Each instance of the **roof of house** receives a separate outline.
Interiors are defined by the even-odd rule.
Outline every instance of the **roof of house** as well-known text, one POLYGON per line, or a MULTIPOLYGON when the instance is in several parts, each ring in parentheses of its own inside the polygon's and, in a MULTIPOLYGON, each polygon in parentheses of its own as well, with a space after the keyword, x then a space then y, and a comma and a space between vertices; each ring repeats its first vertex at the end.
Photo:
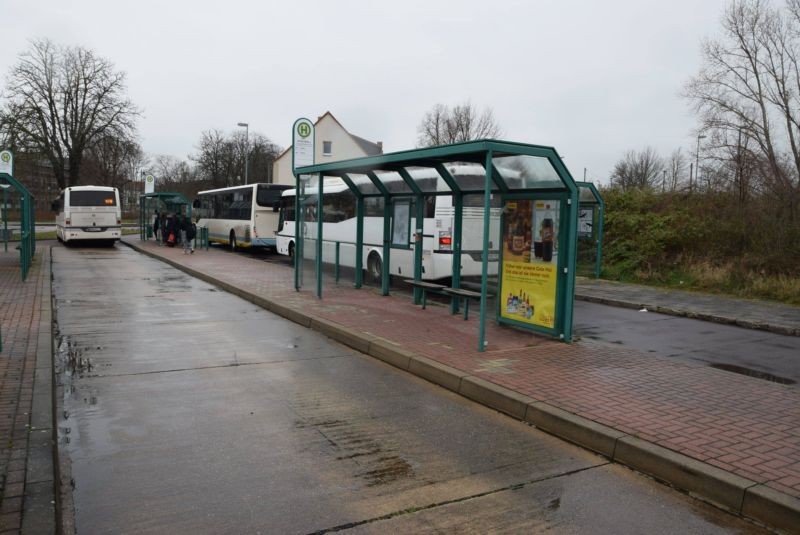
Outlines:
MULTIPOLYGON (((315 127, 324 117, 328 116, 339 125, 342 129, 364 152, 366 156, 375 156, 383 153, 382 143, 375 143, 350 133, 336 118, 330 111, 326 111, 323 115, 319 116, 314 123, 315 127)), ((280 158, 291 150, 292 146, 290 146, 280 153, 276 159, 280 158)))

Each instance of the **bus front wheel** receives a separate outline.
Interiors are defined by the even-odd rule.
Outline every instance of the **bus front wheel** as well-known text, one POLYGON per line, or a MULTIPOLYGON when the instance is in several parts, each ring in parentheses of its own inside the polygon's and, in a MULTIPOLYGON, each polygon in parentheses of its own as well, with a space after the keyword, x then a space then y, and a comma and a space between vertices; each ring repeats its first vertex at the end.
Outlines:
POLYGON ((235 252, 237 248, 236 236, 234 231, 231 231, 229 238, 229 242, 230 250, 231 252, 235 252))
POLYGON ((382 279, 382 259, 378 254, 374 253, 369 256, 368 261, 368 272, 371 279, 375 282, 380 282, 382 279))

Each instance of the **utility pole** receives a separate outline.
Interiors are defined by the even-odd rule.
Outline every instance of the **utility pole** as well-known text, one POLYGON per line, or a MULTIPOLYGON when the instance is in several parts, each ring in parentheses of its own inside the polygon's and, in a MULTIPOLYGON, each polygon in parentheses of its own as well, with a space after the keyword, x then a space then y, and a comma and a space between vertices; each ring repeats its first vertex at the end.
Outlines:
MULTIPOLYGON (((699 133, 697 140, 696 165, 695 163, 695 182, 699 187, 699 158, 700 144, 700 140, 705 138, 708 136, 699 133)), ((690 176, 690 193, 693 192, 693 185, 690 176)))
POLYGON ((245 184, 248 184, 249 151, 249 123, 239 122, 236 126, 245 127, 246 129, 246 140, 245 161, 245 184))

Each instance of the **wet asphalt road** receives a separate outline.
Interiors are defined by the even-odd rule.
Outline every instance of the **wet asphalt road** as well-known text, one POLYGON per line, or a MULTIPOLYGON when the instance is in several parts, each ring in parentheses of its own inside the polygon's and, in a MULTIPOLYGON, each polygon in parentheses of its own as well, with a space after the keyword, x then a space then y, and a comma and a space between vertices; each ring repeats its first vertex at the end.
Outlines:
POLYGON ((800 337, 783 335, 774 333, 649 312, 643 312, 581 301, 575 301, 574 331, 583 338, 630 347, 658 356, 698 362, 730 371, 800 387, 800 337))
POLYGON ((77 533, 312 533, 346 528, 359 533, 499 532, 616 533, 756 533, 755 527, 525 425, 351 350, 120 245, 110 249, 53 248, 53 267, 58 326, 58 359, 68 368, 58 379, 65 387, 59 430, 61 449, 70 459, 77 533))

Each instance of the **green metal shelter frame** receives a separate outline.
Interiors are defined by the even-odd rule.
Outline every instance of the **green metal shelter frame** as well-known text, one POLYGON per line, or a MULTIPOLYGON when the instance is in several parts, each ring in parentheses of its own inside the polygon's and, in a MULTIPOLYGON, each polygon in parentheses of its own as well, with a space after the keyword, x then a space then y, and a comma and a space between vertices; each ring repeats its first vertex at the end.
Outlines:
MULTIPOLYGON (((388 267, 381 272, 381 293, 388 296, 389 287, 392 221, 392 200, 398 198, 415 198, 416 237, 421 238, 424 215, 424 200, 425 196, 448 195, 453 197, 454 217, 452 244, 452 288, 461 288, 461 271, 463 200, 464 194, 483 194, 483 231, 480 312, 478 350, 484 351, 487 307, 487 286, 490 244, 490 212, 492 195, 499 195, 503 202, 523 198, 557 199, 564 208, 560 213, 559 249, 565 253, 558 256, 555 329, 527 328, 571 342, 575 277, 577 216, 579 200, 578 187, 554 147, 487 139, 302 167, 294 170, 297 189, 295 200, 295 238, 296 242, 295 289, 299 291, 302 285, 303 242, 301 209, 306 198, 323 199, 323 185, 325 176, 341 178, 356 198, 355 288, 362 286, 363 254, 364 200, 371 197, 383 197, 383 265, 388 267), (483 167, 483 181, 471 183, 451 174, 447 164, 476 164, 483 167), (433 169, 447 187, 447 191, 426 187, 410 171, 420 168, 433 169), (513 175, 508 173, 510 164, 521 170, 513 175), (305 186, 316 175, 316 185, 305 186), (395 177, 390 182, 387 175, 395 177)), ((316 216, 315 284, 317 297, 322 299, 322 274, 323 215, 318 208, 316 216)), ((416 241, 413 245, 414 255, 414 281, 421 281, 423 249, 416 241)), ((453 298, 452 311, 457 311, 457 298, 453 298)), ((415 291, 414 301, 419 303, 419 293, 415 291)), ((501 236, 495 236, 496 242, 502 245, 501 236)))
POLYGON ((152 219, 156 209, 160 209, 176 213, 183 213, 183 208, 186 207, 186 215, 191 219, 192 204, 183 194, 174 192, 160 192, 140 195, 139 210, 139 217, 140 239, 143 241, 147 240, 151 234, 152 219))
MULTIPOLYGON (((23 184, 16 180, 13 176, 6 173, 0 173, 0 187, 3 191, 2 217, 3 221, 4 239, 7 239, 8 231, 7 221, 8 217, 7 212, 8 190, 12 189, 19 195, 20 217, 20 242, 19 247, 20 255, 21 279, 25 281, 33 259, 35 255, 36 246, 35 235, 35 198, 23 184)), ((7 251, 7 240, 4 246, 7 251)))
POLYGON ((602 266, 604 213, 605 211, 604 202, 599 192, 591 182, 575 182, 579 189, 579 205, 580 209, 591 209, 593 212, 593 217, 592 238, 596 246, 595 267, 594 271, 596 279, 600 277, 602 266))

